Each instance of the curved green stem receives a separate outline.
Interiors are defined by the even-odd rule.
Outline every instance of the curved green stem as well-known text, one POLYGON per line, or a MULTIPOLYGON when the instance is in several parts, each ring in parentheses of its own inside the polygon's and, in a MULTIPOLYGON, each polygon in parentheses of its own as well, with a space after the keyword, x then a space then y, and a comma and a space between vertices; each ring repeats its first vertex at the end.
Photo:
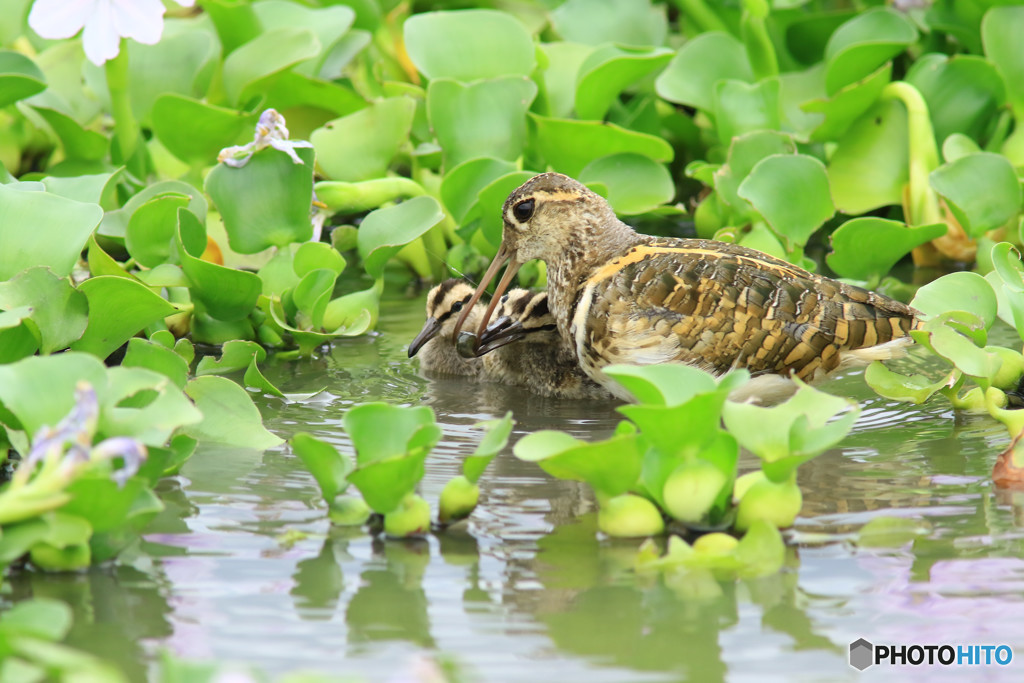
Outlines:
POLYGON ((776 52, 766 27, 766 19, 769 13, 769 9, 765 0, 744 0, 744 7, 741 23, 741 34, 755 78, 759 80, 779 75, 778 62, 776 52))
POLYGON ((129 67, 126 41, 122 39, 120 52, 116 57, 106 62, 105 69, 114 122, 115 142, 121 163, 126 163, 135 153, 139 136, 139 128, 132 109, 129 93, 129 67))
POLYGON ((901 101, 907 109, 908 121, 908 135, 909 175, 907 208, 909 214, 905 217, 909 225, 922 225, 943 222, 936 193, 931 188, 929 182, 929 174, 939 166, 939 156, 926 102, 918 90, 907 82, 898 81, 887 84, 880 95, 884 99, 895 99, 901 101))

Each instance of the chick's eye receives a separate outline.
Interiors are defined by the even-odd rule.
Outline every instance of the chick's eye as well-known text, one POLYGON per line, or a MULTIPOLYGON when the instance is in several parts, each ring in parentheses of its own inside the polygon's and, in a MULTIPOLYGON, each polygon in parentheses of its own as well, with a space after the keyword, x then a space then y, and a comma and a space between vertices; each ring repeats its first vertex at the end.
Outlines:
POLYGON ((452 304, 451 311, 454 313, 458 313, 462 310, 464 303, 463 301, 457 301, 452 304))
POLYGON ((535 203, 534 199, 528 199, 516 204, 513 208, 513 216, 520 222, 524 222, 530 219, 534 213, 535 203))

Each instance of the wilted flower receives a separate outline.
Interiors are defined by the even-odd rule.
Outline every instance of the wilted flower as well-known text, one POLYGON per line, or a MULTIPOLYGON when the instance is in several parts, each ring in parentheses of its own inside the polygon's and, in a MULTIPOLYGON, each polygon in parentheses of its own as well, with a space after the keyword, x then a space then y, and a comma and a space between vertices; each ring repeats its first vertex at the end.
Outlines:
MULTIPOLYGON (((102 65, 119 54, 121 37, 130 38, 144 44, 152 45, 159 41, 163 30, 163 17, 166 9, 160 0, 35 0, 28 18, 29 26, 43 38, 52 39, 70 38, 84 28, 82 38, 83 48, 88 59, 96 65, 102 65)), ((177 4, 187 7, 193 6, 195 0, 174 0, 177 4)))
POLYGON ((303 164, 302 159, 295 153, 294 148, 311 148, 312 144, 306 140, 292 141, 288 140, 289 132, 286 126, 285 118, 274 109, 267 109, 261 115, 255 129, 255 134, 253 142, 239 146, 234 146, 222 149, 218 156, 218 161, 232 167, 239 168, 245 166, 253 154, 267 147, 271 147, 289 155, 293 162, 297 164, 303 164))

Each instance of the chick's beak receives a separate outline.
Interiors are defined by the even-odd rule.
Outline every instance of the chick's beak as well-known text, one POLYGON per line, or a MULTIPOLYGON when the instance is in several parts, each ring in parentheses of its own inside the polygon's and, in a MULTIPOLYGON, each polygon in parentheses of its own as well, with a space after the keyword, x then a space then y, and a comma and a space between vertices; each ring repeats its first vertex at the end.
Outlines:
POLYGON ((410 344, 408 350, 408 357, 412 358, 424 345, 438 334, 442 326, 437 318, 431 317, 426 320, 423 327, 419 333, 410 344))
POLYGON ((479 340, 478 355, 483 355, 511 343, 521 340, 526 336, 526 332, 520 322, 514 321, 508 316, 502 316, 496 320, 485 330, 479 340))
POLYGON ((456 340, 468 315, 502 265, 507 261, 508 266, 498 285, 477 331, 477 339, 482 335, 493 312, 505 291, 518 270, 520 265, 503 243, 469 302, 464 306, 461 314, 456 323, 454 334, 456 340))

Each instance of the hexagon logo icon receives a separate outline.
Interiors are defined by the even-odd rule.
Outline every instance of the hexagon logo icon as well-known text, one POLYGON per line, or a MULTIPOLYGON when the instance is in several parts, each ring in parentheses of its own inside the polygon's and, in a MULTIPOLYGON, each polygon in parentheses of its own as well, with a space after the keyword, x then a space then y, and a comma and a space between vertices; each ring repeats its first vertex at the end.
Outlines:
POLYGON ((873 664, 873 645, 862 637, 849 645, 849 664, 861 672, 873 664))

